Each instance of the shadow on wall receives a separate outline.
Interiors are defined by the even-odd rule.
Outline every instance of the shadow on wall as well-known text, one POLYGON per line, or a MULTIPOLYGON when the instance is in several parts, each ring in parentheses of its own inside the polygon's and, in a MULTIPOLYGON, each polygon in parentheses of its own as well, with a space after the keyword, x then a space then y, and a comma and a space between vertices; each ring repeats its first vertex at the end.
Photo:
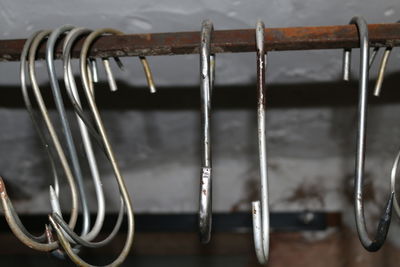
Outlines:
MULTIPOLYGON (((144 87, 135 87, 119 82, 119 90, 115 93, 110 92, 106 83, 100 83, 96 85, 96 97, 99 107, 106 109, 159 110, 186 110, 199 109, 200 104, 199 99, 200 96, 199 87, 162 87, 154 94, 150 94, 148 89, 144 87)), ((341 106, 356 105, 358 88, 356 82, 347 83, 341 82, 318 83, 318 82, 295 84, 267 85, 267 90, 268 106, 271 108, 294 107, 321 107, 326 106, 330 107, 341 106)), ((255 108, 256 104, 256 90, 255 83, 247 86, 216 86, 213 95, 213 108, 218 109, 242 109, 255 108)), ((370 105, 400 102, 400 91, 397 90, 400 83, 400 73, 395 73, 385 78, 382 93, 379 98, 372 96, 372 92, 375 81, 370 81, 370 97, 369 101, 370 105)), ((3 87, 0 92, 0 107, 9 108, 19 108, 24 107, 19 87, 3 87)), ((54 108, 51 92, 48 83, 42 86, 42 92, 45 99, 49 99, 49 106, 54 108)), ((70 108, 69 101, 66 101, 66 105, 70 108)), ((63 85, 62 80, 59 85, 63 85)), ((63 99, 67 99, 66 94, 63 99)))

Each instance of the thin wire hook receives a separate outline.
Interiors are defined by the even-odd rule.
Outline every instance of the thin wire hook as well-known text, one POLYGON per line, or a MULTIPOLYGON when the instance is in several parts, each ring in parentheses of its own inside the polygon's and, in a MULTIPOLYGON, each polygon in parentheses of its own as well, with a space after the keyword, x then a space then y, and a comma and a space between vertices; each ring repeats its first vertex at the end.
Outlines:
MULTIPOLYGON (((84 246, 97 247, 104 245, 110 241, 111 241, 118 231, 122 222, 124 211, 124 206, 121 200, 120 210, 116 224, 111 234, 104 241, 93 243, 88 242, 95 238, 101 229, 104 221, 105 205, 104 196, 95 158, 89 136, 86 126, 77 113, 76 114, 80 126, 81 128, 82 138, 84 141, 85 149, 91 170, 96 190, 96 194, 98 199, 98 212, 95 224, 90 232, 81 238, 76 235, 68 226, 65 222, 64 223, 59 215, 54 218, 64 231, 76 242, 84 246)), ((79 108, 82 109, 75 81, 73 76, 71 62, 71 49, 74 43, 80 36, 89 34, 91 30, 83 28, 74 28, 65 38, 63 49, 64 77, 67 92, 79 108)), ((90 85, 90 80, 86 82, 90 85)))
MULTIPOLYGON (((354 191, 355 211, 355 216, 357 229, 360 241, 366 250, 371 251, 376 251, 380 249, 384 243, 390 226, 394 192, 391 192, 390 196, 385 208, 384 213, 380 220, 377 230, 373 239, 370 238, 367 230, 364 213, 363 196, 363 187, 365 152, 367 113, 368 80, 369 47, 368 40, 368 27, 366 21, 361 17, 353 17, 349 24, 355 24, 357 27, 360 40, 360 71, 359 94, 358 114, 357 147, 354 191)), ((345 51, 346 52, 350 58, 350 51, 345 51)))
MULTIPOLYGON (((105 266, 117 266, 121 264, 128 255, 133 242, 134 232, 134 216, 130 197, 116 160, 111 146, 108 140, 108 138, 93 96, 88 80, 87 58, 89 49, 94 40, 103 34, 122 34, 122 32, 112 29, 100 29, 91 33, 86 39, 82 47, 80 58, 80 68, 84 90, 88 103, 93 115, 96 125, 105 145, 105 148, 111 163, 125 207, 126 207, 128 220, 128 229, 125 244, 119 256, 111 263, 105 266)), ((49 218, 56 231, 60 243, 73 262, 80 266, 92 266, 81 259, 72 249, 69 243, 58 224, 50 217, 49 218)))
POLYGON ((54 100, 59 114, 64 136, 66 141, 67 149, 72 165, 79 192, 83 216, 82 235, 86 235, 89 231, 90 225, 90 214, 87 202, 86 192, 81 169, 74 141, 64 105, 63 100, 59 86, 58 79, 55 71, 54 60, 54 51, 56 42, 62 34, 71 30, 75 27, 71 25, 63 25, 52 32, 48 39, 46 49, 46 63, 50 81, 51 88, 53 93, 54 100))
MULTIPOLYGON (((71 191, 72 203, 71 214, 69 224, 70 228, 74 228, 76 224, 78 212, 78 195, 75 182, 55 131, 50 119, 36 80, 35 67, 35 56, 40 43, 52 32, 50 31, 41 31, 32 35, 25 44, 21 56, 21 86, 25 102, 29 111, 32 111, 32 106, 28 97, 25 75, 25 71, 26 65, 28 65, 30 78, 34 94, 38 103, 39 108, 44 120, 66 176, 71 191), (28 64, 26 60, 27 56, 29 59, 28 64)), ((58 248, 58 242, 53 242, 49 239, 49 243, 41 243, 41 238, 36 239, 32 237, 22 224, 18 216, 15 211, 6 191, 4 182, 0 177, 0 196, 2 203, 5 217, 11 229, 19 240, 29 247, 40 251, 44 251, 48 252, 53 251, 58 248)), ((32 116, 34 123, 36 123, 36 118, 32 116)))

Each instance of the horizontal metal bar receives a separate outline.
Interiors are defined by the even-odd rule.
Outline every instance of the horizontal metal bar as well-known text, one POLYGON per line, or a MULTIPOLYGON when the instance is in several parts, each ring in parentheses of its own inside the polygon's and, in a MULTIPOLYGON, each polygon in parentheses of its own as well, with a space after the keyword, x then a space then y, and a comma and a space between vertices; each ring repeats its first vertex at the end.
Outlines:
MULTIPOLYGON (((270 224, 273 231, 313 231, 324 230, 330 227, 341 227, 341 214, 336 212, 305 211, 303 212, 272 212, 270 215, 270 224)), ((196 232, 198 227, 198 214, 135 214, 135 227, 137 232, 196 232)), ((252 231, 252 218, 250 212, 235 212, 233 213, 217 213, 213 214, 213 231, 218 232, 245 232, 252 231)), ((21 219, 30 230, 40 232, 47 221, 47 215, 22 215, 21 219)), ((102 229, 106 232, 111 231, 117 218, 116 214, 109 214, 102 229)), ((5 220, 0 220, 0 232, 8 232, 9 230, 5 220)), ((76 230, 80 231, 78 223, 76 230)), ((96 215, 92 215, 93 221, 96 215)))
MULTIPOLYGON (((171 33, 136 34, 115 36, 102 36, 92 46, 90 56, 95 57, 130 56, 145 56, 191 54, 198 53, 200 38, 200 32, 177 32, 171 33)), ((266 28, 265 33, 265 49, 269 51, 300 50, 327 49, 354 48, 359 46, 357 30, 355 25, 342 25, 340 26, 302 27, 284 28, 266 28)), ((244 52, 255 52, 255 29, 242 29, 240 30, 219 30, 213 32, 211 49, 212 53, 244 52)), ((400 46, 400 24, 394 23, 392 24, 372 24, 368 26, 371 46, 400 46)), ((18 61, 25 39, 16 40, 0 40, 0 61, 18 61)), ((83 40, 79 40, 73 51, 73 56, 78 58, 83 40)), ((60 58, 62 42, 58 43, 56 57, 60 58)), ((44 58, 44 44, 38 54, 38 58, 44 58)))

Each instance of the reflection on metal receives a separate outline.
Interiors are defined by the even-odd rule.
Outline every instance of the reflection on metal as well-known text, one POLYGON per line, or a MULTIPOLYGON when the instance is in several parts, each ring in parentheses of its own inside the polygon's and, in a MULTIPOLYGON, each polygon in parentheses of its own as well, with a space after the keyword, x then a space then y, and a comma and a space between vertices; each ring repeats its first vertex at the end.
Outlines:
MULTIPOLYGON (((359 33, 360 47, 360 70, 359 93, 358 116, 357 145, 355 174, 354 193, 355 216, 357 229, 360 241, 366 250, 371 251, 376 251, 380 249, 384 243, 390 226, 394 194, 393 190, 391 193, 383 214, 380 220, 377 230, 373 239, 370 238, 368 233, 364 213, 363 192, 364 169, 366 138, 367 108, 367 104, 369 72, 369 55, 368 32, 368 28, 365 20, 361 17, 353 17, 350 23, 356 25, 359 33)), ((350 51, 345 51, 350 57, 350 51)))
POLYGON ((264 48, 264 36, 265 26, 262 21, 258 21, 256 28, 257 61, 257 89, 258 99, 257 103, 258 139, 260 172, 261 188, 260 193, 261 197, 261 201, 256 201, 252 202, 254 242, 257 258, 260 264, 264 264, 268 261, 269 249, 269 215, 268 192, 267 152, 266 135, 266 123, 265 119, 266 113, 266 96, 265 81, 266 59, 266 54, 264 48))
POLYGON ((213 25, 211 21, 207 20, 202 22, 201 38, 200 61, 200 79, 201 107, 202 139, 202 164, 200 182, 199 219, 199 226, 200 238, 202 243, 209 243, 211 236, 212 214, 212 182, 211 139, 210 125, 211 115, 211 97, 214 80, 215 61, 215 57, 210 54, 211 34, 213 30, 213 25))

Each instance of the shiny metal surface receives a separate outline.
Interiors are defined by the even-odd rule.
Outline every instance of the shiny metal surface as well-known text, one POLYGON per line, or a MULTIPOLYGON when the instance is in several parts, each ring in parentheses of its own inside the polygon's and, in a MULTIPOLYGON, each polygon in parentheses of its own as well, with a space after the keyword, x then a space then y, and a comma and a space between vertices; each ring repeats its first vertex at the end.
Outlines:
MULTIPOLYGON (((133 242, 134 232, 134 217, 133 210, 129 194, 126 187, 125 182, 120 171, 105 129, 94 99, 89 83, 88 85, 87 60, 88 52, 92 43, 95 39, 103 34, 121 34, 123 33, 113 29, 99 29, 89 34, 83 45, 80 58, 80 67, 85 95, 92 113, 97 128, 105 145, 105 149, 113 170, 124 205, 126 208, 128 220, 128 227, 126 240, 122 250, 118 257, 111 263, 105 266, 117 266, 121 264, 128 255, 133 242)), ((72 261, 79 266, 92 266, 79 257, 73 250, 58 224, 54 221, 51 215, 49 218, 52 224, 55 229, 61 245, 72 261)))
POLYGON ((381 61, 378 74, 377 80, 375 84, 374 93, 375 96, 380 96, 382 85, 383 83, 384 75, 386 68, 392 49, 391 47, 387 47, 384 52, 384 54, 381 61))
MULTIPOLYGON (((105 199, 99 172, 88 130, 84 121, 83 122, 75 108, 75 111, 79 125, 86 154, 95 187, 98 207, 98 210, 95 223, 90 232, 84 236, 79 237, 61 220, 59 216, 55 218, 57 222, 63 230, 67 232, 70 238, 81 245, 86 246, 93 246, 89 241, 93 240, 99 233, 103 225, 105 214, 105 199)), ((80 100, 72 70, 71 61, 71 49, 77 39, 83 35, 90 34, 91 30, 83 28, 76 28, 71 30, 65 38, 63 48, 63 53, 64 75, 65 87, 75 107, 75 105, 81 110, 82 108, 80 100)), ((94 246, 96 247, 102 246, 108 243, 115 236, 119 229, 123 218, 124 209, 122 200, 117 222, 112 232, 112 234, 104 240, 100 242, 96 242, 94 246)), ((89 80, 85 83, 90 84, 89 80)))
MULTIPOLYGON (((363 188, 365 157, 367 114, 367 105, 368 87, 369 75, 368 71, 369 67, 369 55, 368 32, 368 28, 365 20, 361 17, 354 17, 350 22, 351 24, 355 24, 357 27, 360 39, 360 70, 359 93, 357 132, 357 146, 355 168, 354 199, 356 224, 359 237, 360 240, 365 249, 369 251, 376 251, 380 249, 384 243, 390 226, 393 200, 394 196, 394 192, 391 192, 390 196, 385 208, 384 213, 380 219, 378 227, 374 237, 371 239, 368 233, 364 214, 363 193, 363 188)), ((345 51, 345 53, 350 53, 349 51, 345 51)))
POLYGON ((212 172, 211 149, 211 135, 210 131, 211 115, 211 97, 215 74, 215 56, 210 55, 211 34, 213 30, 213 25, 211 21, 206 20, 202 22, 200 56, 200 78, 201 114, 202 148, 202 162, 200 182, 199 213, 199 228, 200 238, 202 243, 209 243, 211 236, 212 212, 212 172))
POLYGON ((83 217, 82 235, 86 235, 89 231, 90 225, 90 217, 86 194, 81 167, 79 162, 78 155, 72 134, 69 121, 66 112, 58 81, 57 75, 55 71, 54 60, 54 55, 55 45, 60 36, 74 28, 72 25, 65 25, 53 30, 48 39, 46 47, 46 64, 49 76, 50 83, 54 99, 61 123, 63 132, 65 138, 69 159, 72 163, 72 167, 78 188, 83 217))
POLYGON ((266 60, 266 54, 264 48, 264 36, 265 26, 262 21, 258 21, 256 28, 257 61, 257 92, 258 96, 257 107, 258 138, 260 173, 261 188, 260 193, 261 197, 261 201, 256 201, 252 202, 253 226, 253 230, 254 242, 257 258, 260 264, 264 264, 268 261, 269 249, 269 214, 268 191, 268 178, 267 155, 266 124, 266 93, 265 82, 266 60))

